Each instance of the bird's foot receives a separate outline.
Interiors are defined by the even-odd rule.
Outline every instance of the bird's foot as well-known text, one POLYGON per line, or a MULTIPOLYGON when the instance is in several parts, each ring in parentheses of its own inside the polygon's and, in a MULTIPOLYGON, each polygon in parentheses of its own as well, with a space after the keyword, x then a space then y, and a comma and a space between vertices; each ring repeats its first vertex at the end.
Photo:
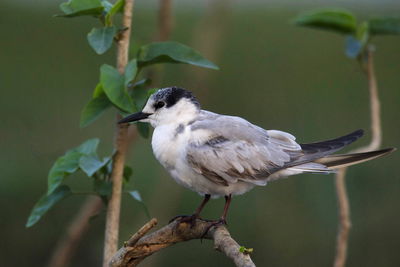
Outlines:
POLYGON ((207 222, 210 222, 210 226, 209 224, 201 237, 201 240, 206 237, 206 236, 211 228, 213 227, 217 227, 223 225, 227 225, 226 219, 225 218, 221 218, 217 220, 211 220, 207 222))

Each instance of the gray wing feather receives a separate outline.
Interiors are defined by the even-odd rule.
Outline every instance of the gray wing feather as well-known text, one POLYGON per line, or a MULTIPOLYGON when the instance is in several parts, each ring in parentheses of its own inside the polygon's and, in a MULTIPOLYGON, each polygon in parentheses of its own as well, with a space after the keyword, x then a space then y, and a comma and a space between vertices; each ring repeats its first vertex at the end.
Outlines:
POLYGON ((197 172, 216 183, 228 186, 229 183, 234 183, 240 180, 260 185, 265 185, 267 177, 272 173, 284 167, 286 163, 302 155, 301 148, 295 141, 295 138, 290 134, 275 130, 267 131, 239 117, 225 116, 218 115, 210 112, 204 112, 191 126, 191 131, 207 131, 209 138, 201 143, 194 142, 189 145, 187 149, 187 158, 188 162, 193 168, 197 172))
POLYGON ((239 180, 259 185, 265 185, 270 175, 285 169, 295 170, 299 169, 299 172, 331 172, 326 166, 319 164, 317 160, 326 156, 353 142, 363 135, 363 131, 359 130, 338 138, 326 141, 308 144, 299 144, 295 142, 295 137, 285 132, 274 130, 265 130, 239 117, 227 116, 220 115, 203 110, 201 114, 191 125, 191 131, 206 131, 208 139, 202 142, 193 141, 187 148, 187 158, 189 163, 195 171, 212 181, 226 186, 239 180))
POLYGON ((235 139, 255 142, 262 142, 268 138, 267 131, 239 117, 231 116, 221 115, 207 111, 201 111, 201 113, 194 123, 192 123, 191 128, 192 131, 201 130, 207 130, 214 133, 215 135, 219 135, 223 136, 228 139, 235 139))

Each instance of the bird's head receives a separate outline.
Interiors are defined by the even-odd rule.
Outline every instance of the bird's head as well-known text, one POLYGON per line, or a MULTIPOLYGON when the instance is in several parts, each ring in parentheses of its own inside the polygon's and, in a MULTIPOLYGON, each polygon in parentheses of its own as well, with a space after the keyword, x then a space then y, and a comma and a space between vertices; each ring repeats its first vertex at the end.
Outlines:
POLYGON ((125 123, 137 121, 148 122, 154 127, 171 123, 184 123, 193 120, 200 110, 200 104, 191 92, 181 88, 175 87, 170 87, 166 88, 160 89, 152 95, 151 95, 142 111, 128 116, 119 121, 119 123, 125 123))

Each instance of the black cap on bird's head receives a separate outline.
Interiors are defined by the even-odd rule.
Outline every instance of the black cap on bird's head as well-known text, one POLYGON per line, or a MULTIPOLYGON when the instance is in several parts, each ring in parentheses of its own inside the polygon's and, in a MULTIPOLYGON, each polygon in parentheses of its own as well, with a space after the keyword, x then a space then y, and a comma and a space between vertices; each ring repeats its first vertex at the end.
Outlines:
MULTIPOLYGON (((169 108, 173 106, 177 103, 183 98, 187 99, 198 109, 200 109, 200 104, 194 95, 189 91, 185 89, 173 86, 175 87, 162 88, 157 91, 152 95, 150 97, 146 105, 147 106, 150 102, 153 110, 156 111, 163 107, 169 108)), ((128 116, 119 121, 118 123, 123 123, 132 122, 136 121, 143 120, 149 117, 149 116, 153 114, 144 109, 143 111, 128 116)))
POLYGON ((200 108, 200 105, 198 101, 194 95, 189 91, 185 89, 177 87, 173 86, 175 87, 171 87, 160 89, 150 97, 154 100, 155 104, 156 103, 160 101, 164 101, 166 104, 167 108, 172 106, 176 104, 180 99, 185 98, 189 99, 189 100, 199 108, 200 108))

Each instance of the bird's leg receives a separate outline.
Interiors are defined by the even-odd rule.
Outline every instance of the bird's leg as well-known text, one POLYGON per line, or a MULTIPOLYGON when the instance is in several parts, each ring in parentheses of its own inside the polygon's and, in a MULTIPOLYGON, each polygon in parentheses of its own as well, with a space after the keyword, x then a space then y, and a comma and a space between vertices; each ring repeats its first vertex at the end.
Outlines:
POLYGON ((225 203, 223 213, 219 221, 224 224, 228 224, 226 222, 227 213, 231 202, 231 198, 232 200, 231 193, 229 196, 225 196, 225 203))
POLYGON ((225 203, 223 213, 220 219, 211 222, 211 223, 206 229, 203 235, 202 236, 203 239, 212 227, 215 227, 221 225, 227 225, 226 219, 228 210, 232 199, 231 194, 227 196, 225 196, 225 203))
POLYGON ((195 215, 196 218, 199 218, 200 216, 200 214, 206 204, 210 199, 210 194, 205 194, 204 198, 199 207, 198 207, 193 215, 195 215))
POLYGON ((192 227, 194 226, 196 219, 200 218, 200 214, 206 204, 210 199, 210 195, 209 194, 205 194, 203 201, 201 203, 197 209, 196 209, 194 214, 190 215, 180 215, 176 216, 169 221, 170 223, 178 218, 180 223, 184 222, 189 223, 190 223, 192 227))

